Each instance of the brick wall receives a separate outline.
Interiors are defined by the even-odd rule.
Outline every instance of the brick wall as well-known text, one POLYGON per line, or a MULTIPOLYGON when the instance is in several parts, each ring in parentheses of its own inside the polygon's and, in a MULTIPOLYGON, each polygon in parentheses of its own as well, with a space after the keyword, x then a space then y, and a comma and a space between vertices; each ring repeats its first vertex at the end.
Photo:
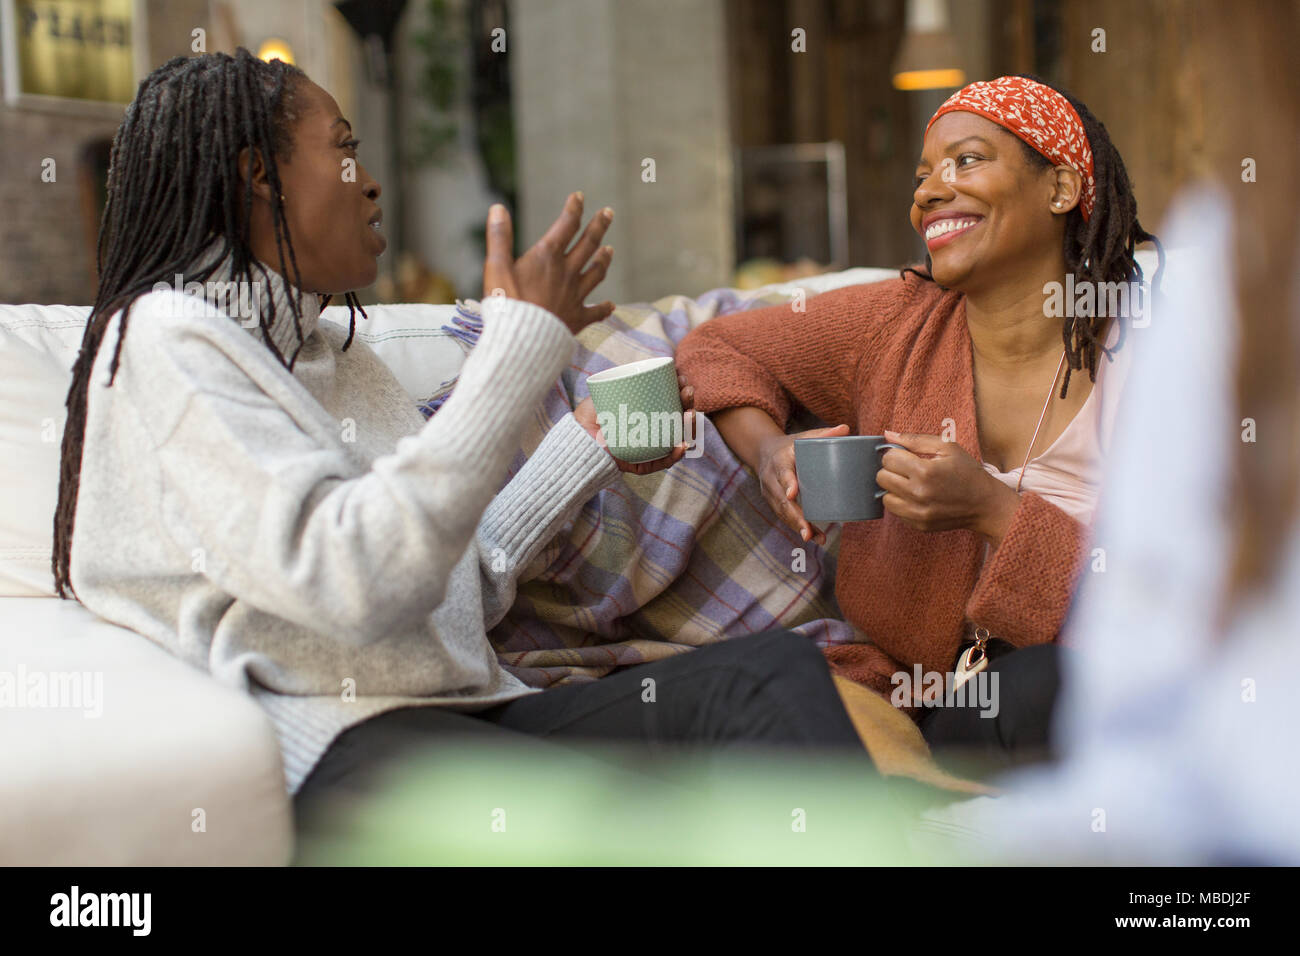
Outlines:
POLYGON ((93 256, 87 240, 87 224, 82 212, 77 160, 84 144, 99 137, 111 136, 117 125, 111 120, 63 116, 0 106, 0 303, 89 304, 93 299, 95 284, 93 256), (42 182, 42 162, 53 158, 55 182, 42 182))
MULTIPOLYGON (((111 137, 121 119, 92 118, 14 108, 0 102, 0 303, 91 304, 96 286, 92 237, 97 226, 83 214, 78 165, 83 146, 100 137, 111 137), (47 158, 54 159, 54 182, 42 182, 42 162, 47 158)), ((210 29, 208 0, 150 0, 146 5, 150 69, 174 56, 190 53, 191 32, 196 26, 210 29)))

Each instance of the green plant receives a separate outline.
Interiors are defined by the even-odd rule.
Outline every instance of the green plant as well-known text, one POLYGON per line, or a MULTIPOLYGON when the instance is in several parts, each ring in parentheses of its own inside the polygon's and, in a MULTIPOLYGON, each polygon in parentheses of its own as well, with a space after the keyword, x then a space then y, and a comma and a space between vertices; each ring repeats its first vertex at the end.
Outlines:
POLYGON ((463 11, 452 12, 448 0, 426 0, 427 20, 423 29, 412 32, 409 37, 409 45, 421 57, 416 77, 416 92, 424 106, 413 125, 410 147, 404 161, 409 167, 444 162, 458 137, 458 124, 452 116, 459 83, 457 66, 462 55, 465 27, 463 11))

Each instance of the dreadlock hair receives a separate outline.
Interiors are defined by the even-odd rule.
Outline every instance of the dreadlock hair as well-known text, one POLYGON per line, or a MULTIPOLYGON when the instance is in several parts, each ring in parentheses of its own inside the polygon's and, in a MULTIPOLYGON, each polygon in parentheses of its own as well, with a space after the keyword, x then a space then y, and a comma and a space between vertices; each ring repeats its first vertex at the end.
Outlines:
MULTIPOLYGON (((1156 236, 1144 230, 1137 217, 1136 202, 1125 166, 1102 123, 1076 97, 1030 74, 1014 74, 1052 88, 1066 99, 1079 115, 1093 155, 1096 200, 1090 219, 1085 222, 1078 204, 1067 213, 1063 243, 1066 271, 1075 275, 1077 284, 1140 281, 1144 275, 1135 255, 1135 246, 1150 241, 1156 245, 1158 260, 1151 292, 1153 298, 1159 295, 1159 280, 1165 266, 1165 251, 1156 236)), ((1062 330, 1067 366, 1060 395, 1066 397, 1072 371, 1086 367, 1091 380, 1095 382, 1100 353, 1105 352, 1108 357, 1124 343, 1126 315, 1118 316, 1120 336, 1112 350, 1104 346, 1106 317, 1065 316, 1062 330)), ((1041 169, 1052 165, 1051 161, 1022 140, 1020 145, 1028 162, 1041 169)), ((910 273, 932 282, 931 261, 927 253, 925 271, 910 266, 900 270, 900 276, 910 273)))
MULTIPOLYGON (((70 581, 71 547, 81 468, 90 373, 111 318, 121 309, 120 333, 105 388, 114 382, 134 300, 178 274, 203 284, 230 255, 232 279, 252 283, 252 268, 265 269, 253 257, 250 245, 252 189, 242 189, 238 157, 244 147, 260 154, 267 171, 280 276, 300 290, 301 280, 283 206, 277 159, 290 155, 296 89, 307 77, 300 69, 280 61, 263 62, 241 46, 233 56, 222 53, 172 58, 143 79, 112 142, 105 209, 97 240, 98 291, 85 329, 66 402, 67 416, 62 441, 58 504, 55 512, 52 568, 58 597, 77 597, 70 581), (195 264, 215 238, 220 250, 210 263, 195 264)), ((287 363, 270 335, 275 319, 275 303, 268 296, 260 317, 263 343, 291 373, 296 356, 287 363)), ((351 345, 359 302, 349 291, 349 333, 343 349, 351 345)), ((289 297, 297 339, 302 344, 301 309, 296 295, 289 297)))

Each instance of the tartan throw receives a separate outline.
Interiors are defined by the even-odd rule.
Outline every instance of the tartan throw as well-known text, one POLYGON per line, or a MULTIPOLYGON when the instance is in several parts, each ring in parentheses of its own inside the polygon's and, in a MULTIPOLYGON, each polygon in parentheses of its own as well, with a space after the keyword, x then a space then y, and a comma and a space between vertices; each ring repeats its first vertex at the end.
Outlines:
MULTIPOLYGON (((514 606, 489 636, 503 666, 530 685, 541 687, 598 679, 615 669, 660 659, 709 643, 784 626, 824 647, 862 639, 842 618, 833 593, 840 525, 828 526, 826 549, 803 541, 777 519, 763 499, 754 475, 733 455, 706 415, 697 415, 697 440, 704 453, 649 476, 622 475, 623 480, 589 500, 522 573, 514 606)), ((574 360, 532 415, 523 443, 511 466, 509 478, 518 471, 552 425, 587 397, 586 376, 631 361, 670 354, 693 327, 717 315, 789 301, 791 295, 774 290, 748 294, 723 288, 694 299, 674 295, 651 303, 619 307, 609 319, 583 330, 574 360)), ((481 327, 475 305, 462 304, 447 331, 471 349, 481 327)), ((427 417, 435 413, 455 385, 451 384, 419 407, 427 417)))

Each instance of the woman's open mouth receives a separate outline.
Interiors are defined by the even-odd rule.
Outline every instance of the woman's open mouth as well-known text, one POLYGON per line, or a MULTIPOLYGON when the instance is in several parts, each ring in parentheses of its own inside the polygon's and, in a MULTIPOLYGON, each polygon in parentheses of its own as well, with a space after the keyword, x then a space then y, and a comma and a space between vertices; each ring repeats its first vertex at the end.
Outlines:
POLYGON ((928 248, 931 252, 949 243, 978 225, 982 217, 966 216, 958 218, 945 218, 937 220, 929 225, 925 230, 925 240, 928 248))
POLYGON ((378 244, 378 251, 376 255, 382 254, 387 246, 387 242, 381 231, 382 225, 382 212, 377 212, 369 219, 368 224, 369 228, 373 231, 373 235, 378 244))

